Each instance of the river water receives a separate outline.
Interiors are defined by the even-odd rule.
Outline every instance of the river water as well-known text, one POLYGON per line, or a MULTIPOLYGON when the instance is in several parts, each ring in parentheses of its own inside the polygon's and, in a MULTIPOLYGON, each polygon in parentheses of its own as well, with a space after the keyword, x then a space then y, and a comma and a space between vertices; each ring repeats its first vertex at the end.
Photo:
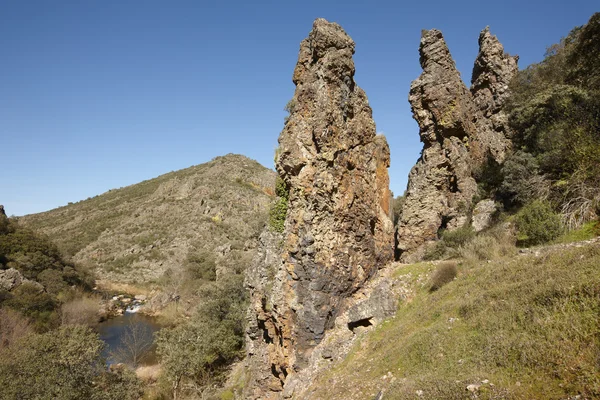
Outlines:
POLYGON ((105 342, 105 347, 102 355, 107 360, 107 364, 113 364, 125 361, 115 358, 112 353, 118 350, 127 336, 131 336, 132 329, 137 329, 136 334, 140 341, 152 341, 152 345, 147 352, 146 356, 141 361, 140 365, 148 365, 156 363, 156 347, 153 342, 154 334, 161 328, 154 317, 147 316, 142 314, 125 312, 123 315, 108 319, 100 323, 97 328, 101 340, 105 342))

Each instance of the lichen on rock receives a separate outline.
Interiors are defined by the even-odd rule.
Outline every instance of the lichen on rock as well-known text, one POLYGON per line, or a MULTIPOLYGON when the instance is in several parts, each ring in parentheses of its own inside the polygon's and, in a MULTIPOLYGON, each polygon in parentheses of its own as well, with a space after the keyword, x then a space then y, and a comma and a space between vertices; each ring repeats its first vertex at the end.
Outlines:
POLYGON ((473 199, 477 192, 476 172, 490 159, 500 164, 511 147, 509 126, 502 108, 509 94, 508 83, 517 72, 517 57, 512 57, 505 53, 501 44, 486 28, 480 34, 479 43, 480 49, 475 63, 471 91, 463 82, 452 58, 441 32, 435 29, 423 32, 420 44, 420 61, 424 72, 411 85, 409 98, 414 118, 419 125, 423 148, 421 156, 410 173, 406 197, 397 228, 398 255, 405 261, 415 261, 423 255, 427 243, 436 240, 441 230, 460 228, 469 222, 473 199))
POLYGON ((308 37, 302 41, 293 80, 296 86, 290 115, 280 136, 276 169, 289 190, 288 206, 278 264, 267 284, 251 286, 251 306, 249 342, 249 358, 259 356, 265 367, 255 366, 250 387, 254 397, 268 398, 265 388, 275 392, 281 391, 288 377, 306 366, 311 351, 324 337, 327 330, 333 326, 336 316, 345 309, 344 300, 361 287, 380 267, 393 258, 393 225, 389 217, 391 196, 387 170, 390 160, 389 149, 385 138, 377 134, 370 107, 365 93, 354 81, 355 66, 352 58, 356 44, 338 24, 317 18, 308 37))

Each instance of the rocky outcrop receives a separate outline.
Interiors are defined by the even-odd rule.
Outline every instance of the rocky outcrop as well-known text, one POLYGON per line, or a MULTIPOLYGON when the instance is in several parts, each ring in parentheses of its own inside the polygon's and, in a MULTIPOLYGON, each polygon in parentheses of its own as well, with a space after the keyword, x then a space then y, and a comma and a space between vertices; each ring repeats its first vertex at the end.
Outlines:
POLYGON ((463 82, 448 49, 441 32, 437 30, 424 31, 420 42, 420 60, 423 72, 419 78, 412 83, 409 96, 414 118, 419 125, 423 150, 420 158, 410 172, 406 198, 397 229, 398 251, 404 261, 412 261, 422 256, 427 242, 436 240, 441 229, 456 229, 468 223, 473 198, 477 191, 476 173, 490 158, 496 162, 502 162, 510 145, 510 134, 506 118, 501 109, 508 95, 508 83, 517 71, 517 57, 509 57, 487 27, 480 35, 480 50, 475 64, 472 87, 470 92, 463 82))
POLYGON ((317 18, 308 37, 301 43, 298 61, 293 75, 296 91, 289 105, 290 115, 280 136, 276 168, 290 193, 284 233, 277 261, 263 251, 257 260, 269 257, 270 272, 263 269, 263 273, 271 276, 262 284, 255 280, 249 283, 252 304, 248 334, 249 361, 258 360, 253 369, 253 380, 249 386, 250 397, 259 398, 277 397, 290 377, 305 367, 314 347, 323 340, 326 331, 334 326, 335 318, 348 307, 345 301, 365 283, 383 265, 393 258, 393 228, 390 218, 390 194, 388 186, 389 149, 385 137, 377 136, 366 94, 355 84, 353 56, 355 44, 339 25, 317 18))

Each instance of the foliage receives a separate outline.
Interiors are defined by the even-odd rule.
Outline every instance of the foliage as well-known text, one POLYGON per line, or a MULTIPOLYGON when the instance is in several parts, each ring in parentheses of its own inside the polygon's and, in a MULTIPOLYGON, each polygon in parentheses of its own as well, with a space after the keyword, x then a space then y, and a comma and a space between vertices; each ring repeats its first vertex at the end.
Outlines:
POLYGON ((453 230, 446 230, 441 233, 441 237, 444 243, 448 247, 453 248, 457 248, 462 245, 475 236, 475 233, 472 227, 468 224, 464 226, 453 230))
POLYGON ((194 280, 197 279, 212 281, 216 281, 216 264, 214 254, 208 251, 196 251, 194 252, 188 252, 184 266, 187 277, 194 280))
POLYGON ((518 151, 508 156, 501 169, 502 181, 498 191, 506 206, 523 205, 537 198, 545 197, 547 185, 545 185, 544 180, 539 174, 539 169, 537 161, 531 154, 522 151, 518 151))
POLYGON ((439 264, 436 270, 431 278, 430 291, 433 292, 440 289, 443 286, 452 281, 456 278, 457 274, 457 266, 455 262, 444 262, 439 264))
POLYGON ((398 196, 393 199, 392 204, 392 214, 393 218, 392 218, 394 226, 397 225, 401 215, 403 206, 405 201, 405 195, 401 195, 403 196, 398 196))
POLYGON ((275 190, 277 197, 272 203, 269 215, 269 224, 274 231, 278 232, 283 232, 284 228, 285 220, 287 213, 289 198, 289 189, 284 180, 278 177, 276 181, 275 190))
POLYGON ((289 114, 284 117, 284 123, 287 123, 291 115, 295 110, 295 108, 297 104, 295 99, 293 98, 287 102, 284 108, 284 110, 289 114))
POLYGON ((591 221, 584 224, 579 228, 574 230, 568 231, 564 233, 555 240, 558 242, 563 243, 567 243, 587 240, 595 237, 600 236, 600 219, 595 221, 591 221))
POLYGON ((24 317, 18 312, 5 308, 6 309, 0 308, 0 355, 3 348, 6 348, 20 339, 33 332, 33 329, 28 319, 24 317))
POLYGON ((62 325, 81 325, 94 326, 98 321, 98 314, 100 305, 98 299, 85 295, 80 296, 82 297, 78 297, 66 302, 61 306, 60 315, 62 325))
POLYGON ((563 232, 560 216, 554 211, 549 203, 540 200, 536 200, 521 209, 515 219, 518 231, 518 238, 521 245, 534 245, 546 243, 558 237, 563 232))
POLYGON ((122 399, 137 399, 141 393, 136 379, 130 375, 107 375, 111 372, 106 372, 101 354, 103 343, 89 328, 82 326, 68 326, 49 333, 27 335, 17 343, 3 350, 0 356, 0 397, 4 399, 45 399, 72 400, 85 398, 101 400, 116 399, 114 391, 118 390, 122 399), (111 381, 110 386, 105 383, 111 381))
POLYGON ((16 268, 28 281, 0 297, 0 306, 10 308, 31 319, 37 332, 42 332, 57 327, 61 321, 57 311, 63 301, 78 295, 77 290, 89 290, 93 286, 94 278, 91 273, 84 268, 65 261, 57 247, 46 237, 23 227, 16 220, 3 218, 4 227, 0 232, 0 269, 9 268, 16 268))
POLYGON ((165 375, 171 384, 174 398, 182 391, 182 381, 189 381, 201 386, 205 386, 211 382, 220 378, 226 366, 239 355, 243 344, 243 325, 246 303, 246 295, 243 285, 243 277, 233 275, 223 280, 206 286, 202 290, 205 301, 199 305, 192 319, 187 322, 168 329, 163 329, 157 333, 157 349, 165 375))
POLYGON ((486 231, 479 234, 458 248, 458 254, 463 258, 470 261, 479 261, 492 260, 514 255, 516 251, 516 239, 511 229, 507 226, 501 224, 486 231))
POLYGON ((573 29, 560 43, 550 47, 541 63, 532 65, 518 74, 511 86, 512 95, 506 109, 509 114, 509 121, 514 132, 513 141, 517 147, 534 157, 537 165, 520 163, 521 167, 529 173, 519 184, 518 171, 512 171, 516 178, 502 183, 520 204, 525 204, 533 198, 540 198, 534 185, 534 194, 527 197, 525 188, 533 177, 543 176, 552 183, 551 190, 546 192, 559 207, 566 225, 572 229, 597 218, 600 201, 600 80, 599 76, 600 64, 598 53, 600 46, 600 13, 595 13, 587 25, 573 29))

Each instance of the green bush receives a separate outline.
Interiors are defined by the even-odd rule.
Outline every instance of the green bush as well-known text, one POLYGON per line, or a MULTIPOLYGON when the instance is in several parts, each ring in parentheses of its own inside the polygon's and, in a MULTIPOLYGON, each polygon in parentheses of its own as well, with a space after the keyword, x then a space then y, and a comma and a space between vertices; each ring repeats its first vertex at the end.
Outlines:
POLYGON ((246 293, 243 286, 243 275, 226 276, 222 281, 209 284, 202 287, 199 294, 204 300, 197 308, 192 318, 188 321, 173 328, 166 328, 159 331, 157 335, 157 352, 161 360, 165 378, 170 381, 174 397, 182 391, 183 383, 188 380, 198 385, 204 386, 219 380, 223 377, 227 366, 239 356, 243 348, 244 322, 246 307, 246 293))
POLYGON ((278 198, 272 203, 269 215, 269 226, 277 232, 283 232, 288 207, 289 195, 289 190, 284 181, 279 176, 276 181, 275 192, 278 198))
POLYGON ((0 398, 8 400, 13 399, 43 399, 74 400, 79 399, 102 400, 125 399, 129 400, 138 399, 142 394, 138 380, 133 373, 123 372, 107 372, 101 353, 104 344, 92 330, 86 327, 74 325, 43 334, 27 335, 13 345, 0 352, 0 398))
POLYGON ((216 264, 214 255, 208 251, 199 251, 188 253, 185 264, 185 270, 187 277, 193 280, 200 279, 212 281, 216 281, 216 264))
POLYGON ((518 232, 518 243, 521 245, 536 245, 548 242, 558 237, 563 232, 560 216, 554 211, 549 203, 544 201, 536 200, 522 208, 517 214, 515 220, 518 232))
POLYGON ((462 227, 451 231, 446 230, 442 232, 441 237, 446 247, 448 247, 456 249, 460 246, 464 244, 475 236, 475 233, 473 229, 470 225, 466 225, 462 227))

